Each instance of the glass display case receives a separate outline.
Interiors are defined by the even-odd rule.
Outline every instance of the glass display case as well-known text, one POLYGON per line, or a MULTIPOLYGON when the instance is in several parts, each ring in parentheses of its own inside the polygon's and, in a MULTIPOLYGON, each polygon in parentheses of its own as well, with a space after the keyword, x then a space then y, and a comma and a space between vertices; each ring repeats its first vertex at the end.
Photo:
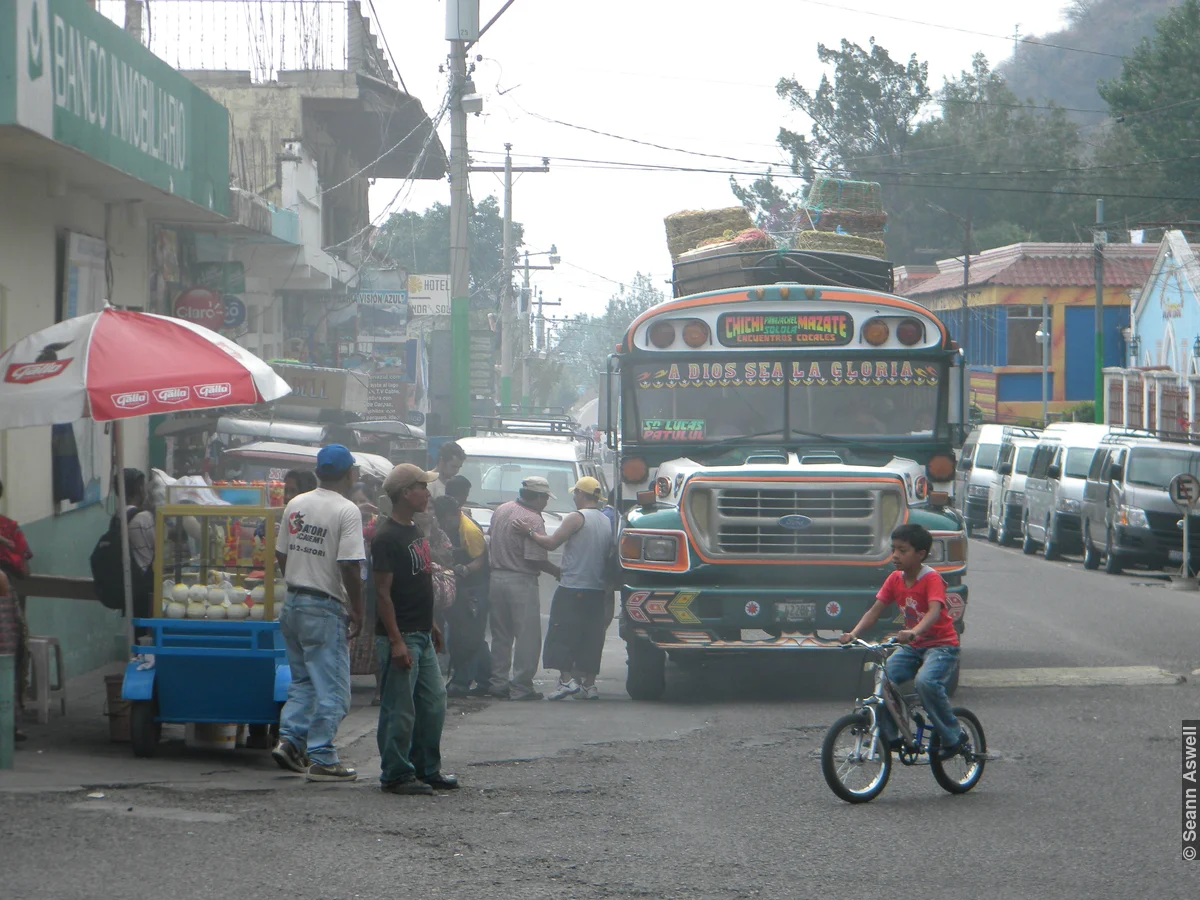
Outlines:
POLYGON ((279 507, 239 505, 233 506, 206 506, 194 504, 169 504, 156 509, 153 616, 158 617, 218 620, 276 620, 285 596, 286 585, 277 572, 274 549, 282 511, 279 507))

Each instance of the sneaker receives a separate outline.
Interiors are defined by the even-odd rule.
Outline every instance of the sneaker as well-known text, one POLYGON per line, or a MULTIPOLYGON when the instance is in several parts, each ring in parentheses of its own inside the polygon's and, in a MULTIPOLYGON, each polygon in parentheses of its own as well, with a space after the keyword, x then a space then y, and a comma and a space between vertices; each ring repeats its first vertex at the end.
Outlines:
POLYGON ((357 772, 353 768, 349 768, 340 763, 330 765, 312 764, 307 771, 307 780, 314 782, 354 782, 357 778, 357 772))
POLYGON ((576 695, 576 699, 583 700, 598 700, 600 696, 597 686, 594 683, 590 685, 581 685, 579 690, 576 695))
POLYGON ((388 783, 381 783, 381 788, 384 792, 401 795, 415 795, 432 796, 435 789, 429 784, 414 778, 388 783))
POLYGON ((556 689, 548 695, 547 699, 551 701, 556 701, 579 693, 581 689, 580 684, 573 678, 565 682, 559 680, 556 689))
POLYGON ((946 748, 940 748, 937 752, 937 758, 942 761, 948 760, 960 754, 966 754, 970 749, 970 742, 969 737, 965 729, 963 729, 959 740, 956 744, 946 748))
POLYGON ((289 741, 281 739, 271 753, 272 757, 282 769, 289 770, 301 774, 305 774, 311 765, 307 757, 303 754, 289 741))
POLYGON ((515 702, 530 701, 539 701, 545 698, 541 692, 535 691, 525 693, 514 695, 510 695, 508 699, 515 702))

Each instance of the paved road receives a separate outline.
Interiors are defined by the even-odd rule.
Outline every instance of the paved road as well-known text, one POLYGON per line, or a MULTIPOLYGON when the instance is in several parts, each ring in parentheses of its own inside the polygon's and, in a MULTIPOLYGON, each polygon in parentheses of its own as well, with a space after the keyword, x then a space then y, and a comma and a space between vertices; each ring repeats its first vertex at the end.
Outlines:
MULTIPOLYGON (((1180 860, 1179 721, 1200 709, 1191 671, 1200 666, 1200 595, 1171 592, 1145 573, 1116 577, 1083 571, 1077 562, 1051 563, 972 541, 972 590, 959 701, 981 714, 996 759, 972 795, 944 795, 924 768, 897 769, 884 796, 863 808, 836 801, 822 781, 816 755, 825 727, 848 708, 848 683, 806 665, 727 661, 694 671, 671 667, 668 699, 660 704, 634 704, 620 690, 624 656, 611 640, 599 702, 525 705, 471 703, 455 705, 445 741, 447 767, 464 776, 465 790, 431 799, 386 797, 370 784, 326 787, 300 784, 252 753, 201 758, 170 747, 154 778, 174 761, 180 776, 142 785, 135 776, 89 800, 85 790, 0 795, 0 831, 6 897, 240 898, 262 890, 293 898, 412 897, 533 898, 680 897, 956 897, 1196 897, 1200 870, 1180 860), (971 687, 1004 681, 1016 671, 1028 687, 971 687)), ((365 776, 377 771, 370 733, 346 751, 365 776)), ((369 712, 356 713, 352 731, 361 733, 369 712)))

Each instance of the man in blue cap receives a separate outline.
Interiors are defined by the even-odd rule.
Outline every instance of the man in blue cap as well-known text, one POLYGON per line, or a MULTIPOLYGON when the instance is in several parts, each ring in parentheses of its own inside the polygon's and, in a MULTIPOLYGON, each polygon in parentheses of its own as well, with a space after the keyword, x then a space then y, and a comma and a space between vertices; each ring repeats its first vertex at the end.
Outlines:
POLYGON ((341 763, 333 743, 338 727, 350 708, 351 693, 349 643, 362 629, 364 613, 360 564, 365 560, 361 511, 348 497, 359 475, 352 452, 341 444, 323 446, 317 456, 318 489, 294 497, 286 506, 276 545, 277 564, 287 583, 287 596, 279 618, 292 678, 280 721, 280 741, 271 755, 282 768, 306 774, 308 781, 354 781, 357 773, 341 763))

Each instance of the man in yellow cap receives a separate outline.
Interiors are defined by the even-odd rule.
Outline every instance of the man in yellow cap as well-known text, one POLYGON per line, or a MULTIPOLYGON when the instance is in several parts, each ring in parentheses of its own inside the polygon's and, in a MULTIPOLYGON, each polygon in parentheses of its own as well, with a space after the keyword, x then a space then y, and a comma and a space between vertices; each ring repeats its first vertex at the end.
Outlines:
POLYGON ((549 700, 560 700, 569 696, 585 699, 599 699, 595 680, 599 670, 607 624, 605 599, 608 589, 608 566, 615 540, 611 521, 602 511, 604 499, 602 487, 596 478, 588 476, 579 479, 572 489, 576 512, 567 515, 552 537, 529 530, 529 538, 545 550, 552 551, 565 543, 560 584, 553 597, 548 629, 544 643, 543 662, 546 668, 560 670, 557 688, 547 696, 549 700))

